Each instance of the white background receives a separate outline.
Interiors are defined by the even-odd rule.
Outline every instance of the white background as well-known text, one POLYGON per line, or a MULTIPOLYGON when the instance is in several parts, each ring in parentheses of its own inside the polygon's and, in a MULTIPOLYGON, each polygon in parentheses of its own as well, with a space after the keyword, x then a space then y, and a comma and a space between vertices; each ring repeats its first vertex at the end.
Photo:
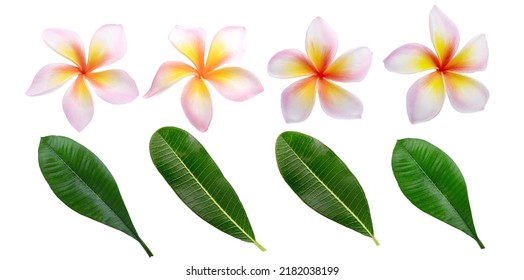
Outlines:
MULTIPOLYGON (((0 119, 2 132, 0 150, 0 279, 186 279, 185 270, 191 266, 268 268, 278 270, 282 266, 339 266, 340 274, 333 277, 303 277, 312 279, 522 279, 524 194, 522 182, 522 114, 523 16, 515 1, 343 1, 230 1, 83 1, 3 1, 0 8, 0 119), (79 134, 68 123, 62 111, 61 100, 68 85, 44 96, 30 97, 24 95, 37 71, 46 64, 67 61, 47 47, 40 37, 44 28, 59 27, 76 31, 87 45, 94 31, 106 23, 123 23, 128 42, 128 50, 124 58, 105 69, 124 69, 136 80, 141 96, 147 91, 160 64, 170 60, 186 60, 169 43, 167 36, 176 24, 203 27, 210 39, 221 28, 230 24, 247 27, 248 49, 242 60, 232 63, 254 72, 263 83, 266 91, 246 102, 234 104, 213 91, 214 117, 208 132, 200 133, 189 124, 181 109, 180 96, 184 81, 152 99, 139 98, 127 105, 113 106, 94 96, 95 112, 93 121, 79 134), (428 123, 410 125, 405 108, 405 95, 408 88, 421 74, 402 75, 386 71, 382 61, 392 51, 404 43, 417 42, 430 46, 428 19, 432 5, 438 5, 459 27, 462 45, 475 35, 485 32, 491 54, 487 71, 471 74, 486 85, 492 94, 484 112, 463 115, 453 110, 447 99, 440 115, 428 123), (322 16, 339 35, 339 53, 358 46, 368 46, 373 52, 373 61, 368 75, 362 82, 342 85, 360 97, 365 106, 362 120, 334 120, 325 115, 317 103, 309 119, 299 124, 285 124, 280 111, 280 92, 293 81, 270 78, 266 71, 267 62, 274 53, 287 48, 304 49, 305 31, 315 16, 322 16), (171 124, 187 130, 204 145, 240 196, 259 242, 268 249, 263 254, 254 245, 237 240, 215 229, 192 213, 179 199, 156 170, 149 157, 148 142, 155 129, 171 124), (285 130, 295 130, 314 136, 333 149, 355 174, 364 188, 370 206, 378 247, 368 238, 322 217, 302 203, 281 178, 274 158, 274 141, 285 130), (40 172, 37 160, 37 149, 40 136, 63 135, 82 143, 101 158, 114 175, 136 229, 156 256, 149 258, 136 241, 120 232, 76 214, 55 197, 40 172), (423 138, 443 149, 455 160, 465 176, 476 229, 487 249, 481 251, 475 241, 463 233, 419 211, 403 196, 396 183, 390 167, 391 153, 397 139, 406 137, 423 138)), ((196 279, 277 279, 285 276, 254 277, 200 277, 196 279)))

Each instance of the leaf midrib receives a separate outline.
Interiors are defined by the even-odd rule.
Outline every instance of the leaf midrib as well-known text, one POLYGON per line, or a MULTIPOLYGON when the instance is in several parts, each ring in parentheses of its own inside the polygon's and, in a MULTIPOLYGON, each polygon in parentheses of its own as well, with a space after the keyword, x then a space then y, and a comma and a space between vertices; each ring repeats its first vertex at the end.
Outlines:
POLYGON ((309 172, 312 174, 317 181, 321 183, 321 184, 336 200, 339 203, 349 212, 366 231, 373 240, 378 244, 374 236, 367 227, 359 218, 359 217, 355 215, 353 211, 345 204, 343 202, 322 180, 312 171, 309 167, 300 157, 289 144, 286 140, 283 139, 285 144, 289 147, 289 149, 309 172))
POLYGON ((57 152, 46 140, 44 143, 56 156, 67 168, 70 172, 74 174, 74 176, 80 180, 84 186, 86 186, 99 200, 103 202, 104 205, 108 207, 115 216, 119 218, 122 223, 128 230, 128 231, 134 235, 135 236, 131 236, 139 241, 141 241, 136 232, 136 231, 129 227, 122 217, 103 199, 90 187, 76 171, 72 169, 69 165, 57 152))
POLYGON ((450 205, 454 212, 459 216, 461 220, 475 237, 476 237, 476 233, 475 229, 472 229, 455 207, 455 206, 448 198, 437 186, 435 183, 419 163, 411 154, 409 150, 402 144, 401 148, 406 151, 406 152, 411 159, 416 163, 416 165, 423 174, 431 183, 434 188, 437 189, 440 194, 444 197, 446 202, 450 205))
POLYGON ((204 187, 198 179, 191 171, 187 166, 184 161, 180 158, 173 148, 172 148, 164 137, 159 133, 158 134, 160 137, 169 148, 182 165, 187 172, 189 173, 191 177, 205 193, 211 200, 213 203, 236 227, 241 230, 241 231, 252 243, 257 244, 257 241, 250 235, 234 220, 232 218, 220 205, 211 195, 204 187))

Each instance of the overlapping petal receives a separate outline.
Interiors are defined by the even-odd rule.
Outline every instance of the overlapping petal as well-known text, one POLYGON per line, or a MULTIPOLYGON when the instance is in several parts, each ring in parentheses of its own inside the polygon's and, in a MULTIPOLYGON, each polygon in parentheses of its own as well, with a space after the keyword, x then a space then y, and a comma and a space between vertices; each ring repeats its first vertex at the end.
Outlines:
POLYGON ((318 82, 318 90, 321 107, 330 117, 341 119, 356 119, 361 118, 363 110, 363 104, 357 96, 337 85, 325 79, 320 79, 318 82))
POLYGON ((477 112, 483 110, 489 98, 489 91, 483 84, 472 78, 452 72, 448 72, 444 74, 445 89, 452 105, 457 111, 465 113, 477 112))
POLYGON ((202 79, 198 77, 193 77, 188 82, 184 88, 181 97, 183 110, 186 116, 192 125, 200 131, 203 132, 207 131, 212 118, 212 104, 208 89, 202 79))
POLYGON ((196 70, 188 64, 181 62, 174 61, 172 62, 166 62, 161 65, 155 76, 150 89, 144 96, 146 98, 150 97, 168 88, 180 80, 190 75, 197 75, 196 70))
POLYGON ((468 73, 485 70, 487 66, 488 61, 489 53, 487 42, 485 35, 482 34, 475 37, 468 42, 457 54, 448 64, 446 67, 447 70, 468 73))
POLYGON ((84 79, 80 74, 75 81, 70 87, 67 91, 63 98, 63 109, 66 116, 71 125, 78 131, 81 131, 88 125, 92 118, 94 113, 93 101, 84 79))
POLYGON ((288 49, 279 52, 273 56, 270 60, 268 64, 268 73, 272 76, 278 78, 293 78, 311 75, 315 75, 316 71, 314 67, 310 62, 304 53, 298 50, 294 49, 288 49))
POLYGON ((287 123, 294 123, 303 121, 309 117, 315 102, 315 98, 317 83, 317 77, 313 76, 299 80, 293 83, 284 90, 281 96, 281 107, 284 118, 287 123))
POLYGON ((435 49, 441 65, 446 65, 452 58, 455 54, 457 50, 459 43, 460 39, 458 29, 454 23, 436 6, 431 9, 429 21, 431 38, 435 49))
POLYGON ((202 29, 198 28, 193 28, 185 27, 177 25, 174 29, 169 35, 169 39, 176 49, 188 58, 195 66, 201 72, 204 68, 205 39, 205 33, 202 29))
POLYGON ((86 76, 97 95, 105 101, 114 104, 122 104, 132 102, 138 95, 138 90, 135 82, 129 75, 129 74, 122 70, 107 70, 105 71, 88 73, 86 76))
POLYGON ((407 108, 409 120, 413 124, 428 121, 434 118, 441 111, 445 97, 444 84, 440 72, 433 72, 422 77, 413 84, 408 91, 407 96, 407 108))
POLYGON ((88 72, 103 66, 105 66, 115 62, 122 58, 126 51, 126 43, 125 34, 122 25, 116 24, 108 24, 100 27, 94 34, 91 41, 89 51, 87 67, 88 72))
POLYGON ((318 72, 320 73, 324 72, 327 67, 333 60, 336 54, 338 46, 338 39, 336 34, 333 29, 329 26, 325 20, 320 17, 316 17, 308 28, 306 36, 306 51, 308 56, 318 72))
POLYGON ((228 99, 234 101, 243 101, 251 98, 263 91, 263 87, 259 79, 252 73, 240 67, 223 67, 208 73, 205 78, 211 83, 218 92, 228 99))
POLYGON ((61 86, 71 78, 79 73, 78 68, 74 66, 66 64, 49 64, 40 69, 35 76, 32 83, 30 87, 26 92, 26 95, 33 96, 47 93, 61 86))
POLYGON ((371 65, 372 53, 370 49, 366 47, 361 47, 351 50, 343 54, 331 63, 328 67, 324 73, 324 77, 331 80, 342 82, 354 82, 363 80, 367 74, 371 65))
POLYGON ((76 65, 81 69, 85 69, 86 62, 85 53, 82 40, 75 32, 69 30, 56 28, 44 30, 42 37, 45 43, 52 49, 59 54, 68 59, 76 65))
POLYGON ((210 46, 204 72, 208 72, 212 71, 225 63, 242 57, 245 51, 246 45, 245 39, 246 35, 246 31, 244 27, 229 26, 220 30, 214 37, 210 46))
POLYGON ((430 49, 420 44, 411 43, 402 46, 394 50, 384 61, 385 68, 390 71, 403 74, 408 74, 415 73, 437 68, 439 66, 438 59, 430 49))

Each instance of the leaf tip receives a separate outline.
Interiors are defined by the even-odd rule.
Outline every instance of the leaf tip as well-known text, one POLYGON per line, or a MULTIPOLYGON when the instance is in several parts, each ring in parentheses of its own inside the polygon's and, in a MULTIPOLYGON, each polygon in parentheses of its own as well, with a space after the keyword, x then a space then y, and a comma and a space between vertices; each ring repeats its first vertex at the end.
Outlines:
POLYGON ((263 252, 267 251, 266 250, 261 244, 256 241, 252 242, 255 244, 257 248, 258 248, 263 252))
POLYGON ((371 237, 374 242, 376 246, 379 246, 380 244, 376 238, 374 238, 376 237, 372 235, 371 237))

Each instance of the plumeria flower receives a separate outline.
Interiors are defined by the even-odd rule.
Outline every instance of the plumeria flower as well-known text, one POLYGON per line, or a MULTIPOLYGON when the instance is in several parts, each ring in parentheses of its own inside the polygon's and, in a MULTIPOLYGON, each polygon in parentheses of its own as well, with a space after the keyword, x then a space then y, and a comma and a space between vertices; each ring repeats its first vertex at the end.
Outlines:
POLYGON ((212 104, 208 86, 205 81, 209 82, 218 92, 226 98, 233 101, 243 101, 249 99, 262 92, 263 88, 258 78, 252 73, 240 67, 219 67, 224 64, 242 56, 245 49, 245 28, 232 26, 221 29, 214 37, 209 48, 207 59, 205 59, 205 32, 199 28, 190 28, 177 25, 170 34, 169 39, 175 48, 190 60, 193 66, 180 61, 169 61, 161 65, 155 76, 151 87, 144 97, 148 98, 168 88, 185 77, 191 77, 182 91, 181 99, 183 111, 193 126, 202 132, 207 131, 212 118, 212 104))
POLYGON ((304 77, 293 83, 284 90, 281 97, 281 108, 285 121, 289 123, 300 122, 308 118, 314 105, 317 91, 319 96, 321 107, 331 117, 342 119, 351 119, 360 118, 363 110, 363 105, 358 97, 331 81, 342 82, 362 81, 370 68, 372 53, 367 47, 361 47, 345 52, 334 60, 338 46, 338 38, 333 29, 321 18, 317 17, 311 23, 306 34, 306 54, 296 49, 287 49, 279 52, 272 57, 268 64, 268 71, 271 76, 278 78, 291 78, 304 77))
POLYGON ((138 96, 138 90, 135 82, 124 70, 109 70, 94 72, 99 68, 113 63, 122 58, 126 50, 126 40, 122 25, 108 24, 101 27, 95 32, 91 41, 87 58, 85 53, 82 40, 75 32, 64 29, 48 29, 43 32, 43 39, 48 46, 56 52, 71 61, 74 65, 58 63, 46 65, 38 72, 26 94, 32 96, 48 93, 58 88, 72 78, 76 78, 74 82, 68 89, 63 98, 63 109, 69 122, 78 131, 83 130, 92 119, 94 111, 93 103, 90 91, 86 82, 88 82, 97 95, 107 102, 114 104, 121 104, 130 102, 138 96))
POLYGON ((459 34, 456 26, 436 5, 431 11, 429 19, 431 40, 436 51, 435 53, 423 45, 414 43, 403 45, 392 52, 384 61, 385 67, 390 71, 405 74, 415 73, 428 70, 435 70, 416 81, 409 89, 407 95, 407 110, 410 123, 418 123, 428 121, 435 117, 440 112, 447 92, 451 104, 457 111, 467 113, 480 111, 484 109, 489 97, 489 93, 486 87, 478 81, 458 73, 470 73, 486 69, 488 58, 488 48, 486 39, 484 34, 478 35, 472 39, 457 53, 459 42, 459 34))

